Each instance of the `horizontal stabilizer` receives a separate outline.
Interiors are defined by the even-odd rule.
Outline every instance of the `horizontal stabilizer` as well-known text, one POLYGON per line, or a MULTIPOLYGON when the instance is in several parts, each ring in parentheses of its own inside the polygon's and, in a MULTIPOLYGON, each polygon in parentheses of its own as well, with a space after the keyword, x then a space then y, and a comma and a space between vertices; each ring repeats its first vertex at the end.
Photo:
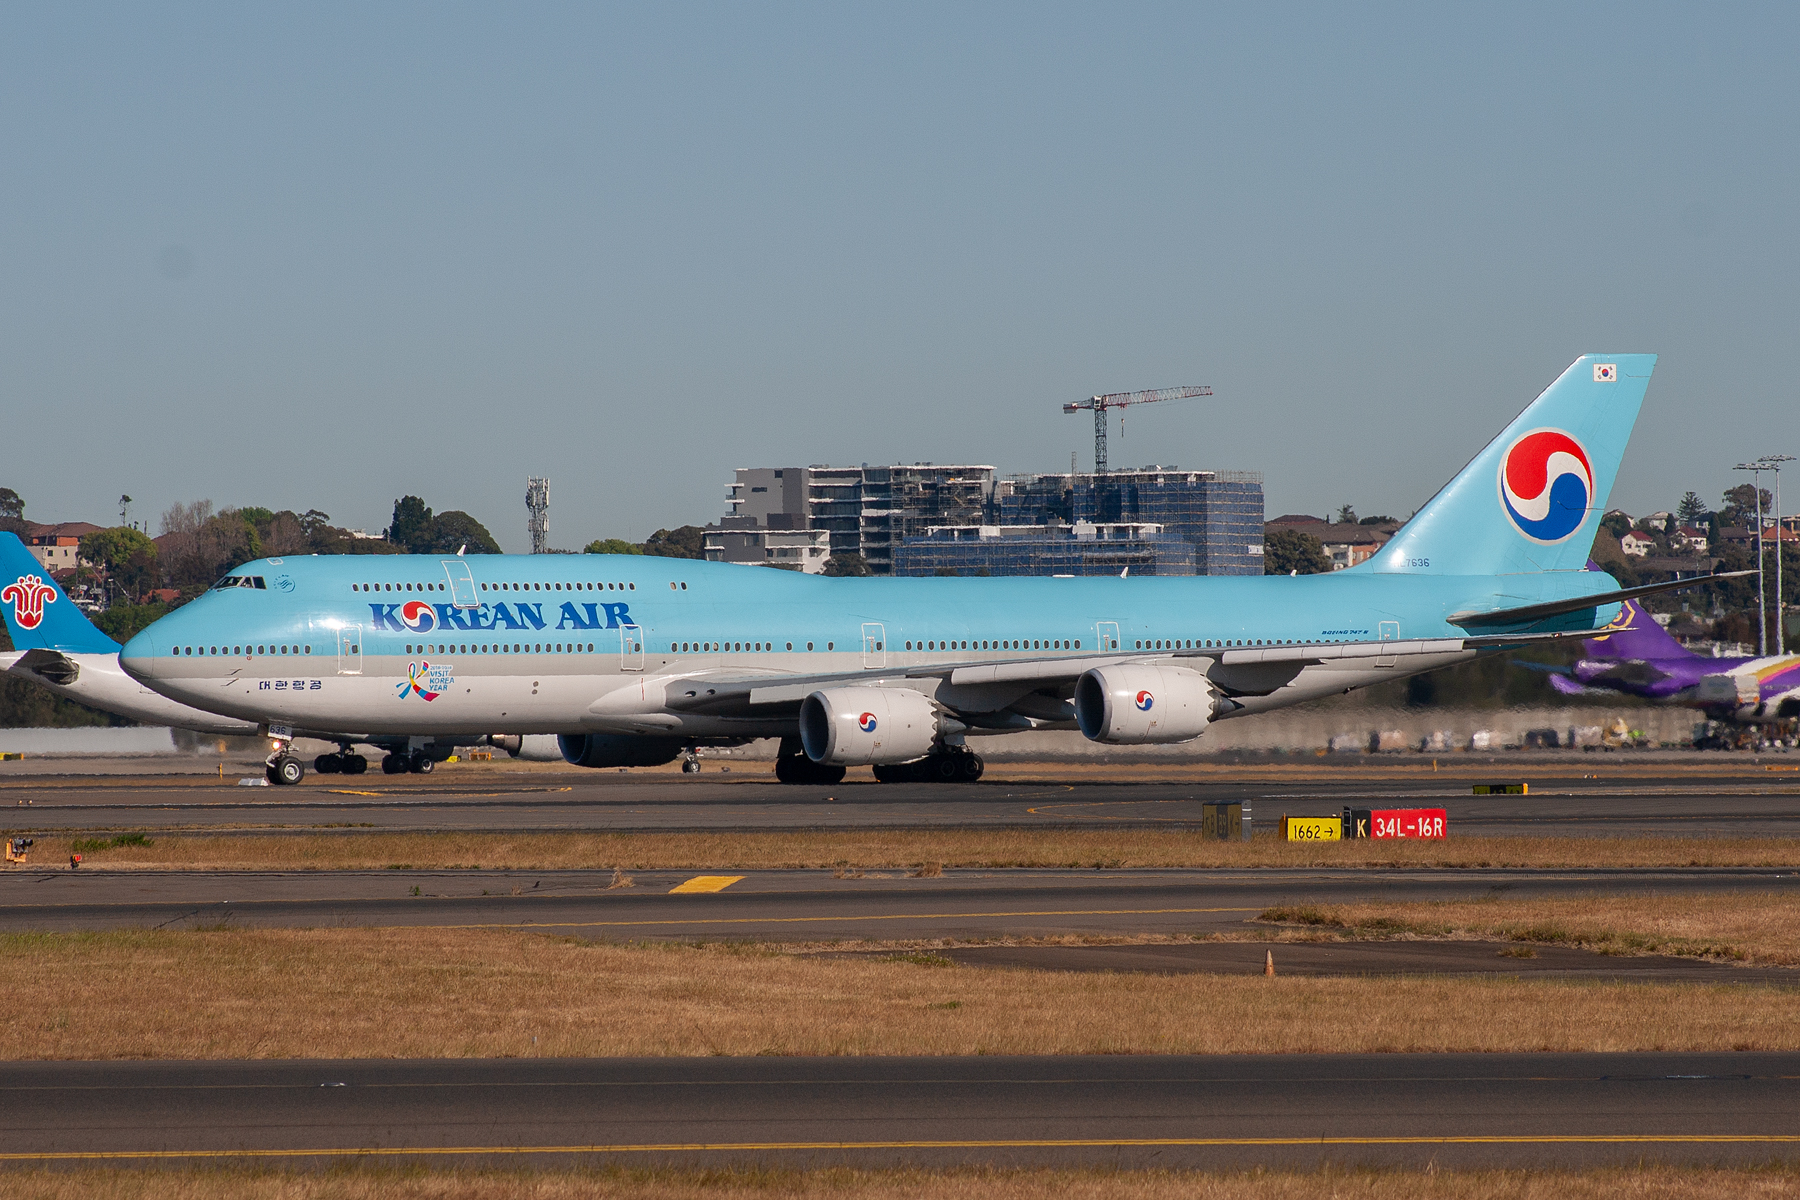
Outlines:
POLYGON ((1655 594, 1688 589, 1713 581, 1755 574, 1755 570, 1744 570, 1652 584, 1609 592, 1490 611, 1464 611, 1451 614, 1446 621, 1463 627, 1523 623, 1655 594))

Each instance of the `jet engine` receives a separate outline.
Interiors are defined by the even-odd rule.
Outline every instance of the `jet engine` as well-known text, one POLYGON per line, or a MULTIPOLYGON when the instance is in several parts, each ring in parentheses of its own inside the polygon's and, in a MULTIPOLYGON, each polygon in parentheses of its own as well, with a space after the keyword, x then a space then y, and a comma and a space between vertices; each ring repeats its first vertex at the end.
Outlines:
POLYGON ((683 753, 686 744, 679 739, 598 734, 558 735, 557 742, 564 760, 573 765, 596 768, 658 766, 672 761, 683 753))
POLYGON ((1125 663, 1090 669, 1078 679, 1073 702, 1080 731, 1090 740, 1112 744, 1152 744, 1182 742, 1201 735, 1214 714, 1218 693, 1204 674, 1186 668, 1125 663))
POLYGON ((941 724, 937 709, 927 697, 912 690, 846 686, 813 692, 802 703, 798 721, 804 751, 814 763, 846 766, 897 763, 918 759, 930 752, 941 724))

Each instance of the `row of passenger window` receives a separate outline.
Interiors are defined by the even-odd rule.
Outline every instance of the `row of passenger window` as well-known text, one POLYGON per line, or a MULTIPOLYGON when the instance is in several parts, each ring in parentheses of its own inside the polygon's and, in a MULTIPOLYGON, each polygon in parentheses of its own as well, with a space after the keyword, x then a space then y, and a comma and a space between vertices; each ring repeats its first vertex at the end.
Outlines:
POLYGON ((604 591, 611 590, 620 591, 635 590, 635 583, 589 582, 585 583, 513 583, 479 584, 482 591, 604 591))
POLYGON ((478 643, 467 644, 406 644, 406 653, 437 653, 487 654, 500 653, 593 653, 596 645, 589 643, 516 643, 511 645, 478 643))
MULTIPOLYGON (((746 643, 742 642, 671 642, 670 653, 717 652, 763 652, 772 651, 776 648, 773 643, 765 642, 746 643)), ((810 651, 814 650, 814 643, 808 641, 805 645, 805 650, 810 651)), ((788 641, 784 647, 788 651, 794 650, 794 643, 788 641)), ((834 643, 827 643, 827 649, 834 649, 834 643)))
POLYGON ((1143 639, 1134 641, 1134 649, 1174 649, 1221 648, 1303 644, 1300 639, 1171 639, 1162 640, 1143 639))
MULTIPOLYGON (((480 583, 481 591, 552 591, 556 592, 607 591, 622 591, 635 590, 635 583, 608 582, 556 583, 480 583)), ((352 585, 353 592, 446 592, 449 585, 442 583, 424 583, 402 582, 398 583, 361 583, 352 585)), ((232 586, 251 586, 247 578, 242 585, 223 580, 215 587, 232 586)), ((253 586, 265 586, 258 577, 253 586)))
POLYGON ((944 641, 905 642, 905 650, 936 650, 996 650, 1082 649, 1082 640, 1052 639, 984 640, 973 639, 944 641))
POLYGON ((235 655, 265 655, 312 654, 311 645, 263 645, 245 646, 187 646, 174 648, 174 654, 181 656, 193 656, 197 654, 204 656, 235 655))

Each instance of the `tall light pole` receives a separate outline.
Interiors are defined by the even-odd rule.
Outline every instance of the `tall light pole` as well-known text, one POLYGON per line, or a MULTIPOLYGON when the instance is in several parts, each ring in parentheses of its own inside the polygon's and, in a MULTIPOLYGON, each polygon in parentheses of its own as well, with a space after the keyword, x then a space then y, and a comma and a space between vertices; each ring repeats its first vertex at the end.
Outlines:
POLYGON ((1765 463, 1759 461, 1735 465, 1734 469, 1753 472, 1753 490, 1755 501, 1758 592, 1758 657, 1767 657, 1767 630, 1764 573, 1763 523, 1760 494, 1760 472, 1772 468, 1765 463))
POLYGON ((1776 533, 1776 652, 1778 656, 1785 655, 1785 607, 1783 599, 1783 568, 1782 563, 1783 531, 1781 523, 1780 476, 1781 463, 1796 461, 1793 455, 1764 455, 1758 461, 1768 464, 1771 471, 1775 472, 1774 505, 1774 521, 1776 533))

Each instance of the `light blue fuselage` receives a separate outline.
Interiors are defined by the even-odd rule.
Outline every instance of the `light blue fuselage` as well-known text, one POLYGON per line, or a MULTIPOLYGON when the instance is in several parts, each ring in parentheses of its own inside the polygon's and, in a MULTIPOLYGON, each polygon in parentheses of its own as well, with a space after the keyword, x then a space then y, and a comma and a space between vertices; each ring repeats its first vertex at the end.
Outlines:
MULTIPOLYGON (((306 557, 254 562, 231 573, 266 584, 212 590, 133 639, 123 654, 128 667, 164 692, 227 714, 274 723, 398 733, 576 733, 604 726, 586 714, 594 700, 644 679, 888 675, 970 664, 1159 657, 1155 652, 1261 648, 1461 638, 1465 632, 1444 619, 1453 612, 1598 593, 1617 586, 1608 576, 1578 571, 1512 578, 1407 575, 1359 569, 1318 576, 1162 578, 825 578, 763 568, 637 556, 413 556, 306 557)), ((1445 648, 1442 654, 1308 666, 1267 692, 1221 680, 1248 713, 1443 665, 1476 653, 1445 648)), ((791 717, 695 714, 666 729, 688 736, 771 736, 789 731, 791 717)), ((1593 609, 1533 627, 1592 629, 1593 609)))

